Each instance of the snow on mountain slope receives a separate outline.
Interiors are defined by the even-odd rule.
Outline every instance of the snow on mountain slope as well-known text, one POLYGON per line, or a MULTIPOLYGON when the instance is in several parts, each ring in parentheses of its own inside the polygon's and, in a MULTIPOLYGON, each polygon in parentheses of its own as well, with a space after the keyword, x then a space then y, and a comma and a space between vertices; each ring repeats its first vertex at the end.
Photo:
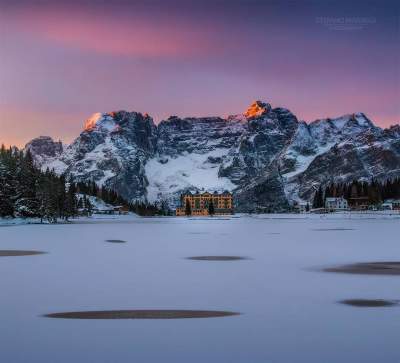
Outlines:
POLYGON ((218 170, 219 166, 209 160, 222 157, 226 154, 227 149, 217 149, 206 153, 188 153, 174 157, 170 157, 160 160, 154 158, 149 160, 145 166, 146 176, 149 181, 147 189, 147 197, 150 202, 154 202, 163 199, 171 201, 184 190, 197 191, 222 192, 226 190, 231 191, 236 187, 227 177, 218 177, 218 170))
POLYGON ((83 132, 63 152, 56 160, 50 159, 44 160, 41 164, 42 168, 54 168, 56 172, 60 173, 64 172, 74 177, 78 181, 94 180, 98 185, 117 190, 128 199, 144 199, 146 194, 146 180, 144 170, 145 162, 155 153, 156 133, 156 128, 150 116, 134 112, 119 111, 108 113, 97 113, 91 116, 85 123, 83 132))
POLYGON ((309 200, 317 187, 335 181, 350 181, 354 179, 386 178, 400 175, 400 130, 398 125, 384 130, 375 126, 362 112, 331 119, 317 120, 309 124, 298 121, 295 115, 285 108, 274 108, 268 103, 256 101, 241 115, 230 116, 225 119, 217 117, 193 118, 181 118, 173 116, 156 126, 147 114, 123 111, 95 114, 86 121, 83 132, 72 144, 60 151, 51 139, 32 141, 27 146, 40 166, 53 168, 59 173, 64 172, 78 180, 93 180, 98 184, 116 190, 126 198, 154 201, 161 199, 169 201, 171 205, 177 204, 182 191, 219 191, 228 190, 234 193, 238 210, 283 210, 296 200, 309 200))

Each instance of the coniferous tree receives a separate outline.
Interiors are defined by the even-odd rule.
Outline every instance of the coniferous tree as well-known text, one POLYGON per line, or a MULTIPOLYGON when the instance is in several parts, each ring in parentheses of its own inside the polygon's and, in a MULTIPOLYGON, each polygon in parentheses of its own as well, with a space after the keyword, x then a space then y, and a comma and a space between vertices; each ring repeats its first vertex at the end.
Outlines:
POLYGON ((89 198, 87 198, 86 209, 88 217, 89 215, 90 217, 93 213, 93 207, 92 203, 91 203, 89 198))
MULTIPOLYGON (((400 199, 400 178, 396 178, 378 182, 374 178, 370 181, 362 181, 354 180, 349 183, 339 183, 328 185, 323 193, 327 197, 331 196, 342 197, 348 200, 350 204, 357 203, 357 199, 361 199, 361 203, 366 203, 370 205, 378 205, 387 199, 400 199), (336 190, 336 194, 334 196, 331 190, 336 190)), ((319 190, 315 195, 314 200, 320 199, 319 190)))
POLYGON ((313 208, 323 208, 324 206, 324 197, 322 187, 320 186, 316 192, 314 196, 313 204, 313 208))
POLYGON ((36 197, 36 185, 38 171, 34 166, 32 157, 29 150, 25 155, 21 152, 16 153, 16 168, 14 196, 15 200, 14 205, 15 210, 18 215, 24 217, 35 217, 38 209, 38 201, 36 197))
POLYGON ((4 165, 3 166, 1 162, 0 165, 0 217, 5 217, 10 216, 11 218, 14 214, 14 207, 12 201, 10 197, 10 189, 11 189, 9 177, 7 170, 4 165))
POLYGON ((74 183, 72 182, 71 181, 67 187, 65 202, 65 219, 67 220, 70 218, 77 216, 78 212, 78 203, 76 195, 76 187, 74 183))
POLYGON ((83 209, 84 207, 83 202, 83 198, 79 198, 77 206, 78 210, 83 209))
MULTIPOLYGON (((15 148, 6 149, 3 144, 0 148, 0 217, 10 216, 29 217, 39 217, 42 221, 46 220, 52 223, 57 222, 58 218, 67 219, 76 216, 78 212, 77 192, 86 193, 93 196, 98 196, 102 190, 93 181, 74 183, 71 179, 67 182, 64 175, 60 176, 49 170, 42 171, 35 167, 32 156, 29 151, 23 152, 15 148)), ((116 191, 104 189, 105 196, 109 203, 127 206, 129 205, 116 191)), ((154 205, 143 204, 142 210, 144 214, 153 215, 159 212, 154 205)), ((86 204, 87 213, 92 214, 92 207, 88 198, 86 204)))
POLYGON ((212 200, 211 200, 208 205, 208 213, 211 217, 212 216, 215 214, 215 210, 214 205, 212 200))

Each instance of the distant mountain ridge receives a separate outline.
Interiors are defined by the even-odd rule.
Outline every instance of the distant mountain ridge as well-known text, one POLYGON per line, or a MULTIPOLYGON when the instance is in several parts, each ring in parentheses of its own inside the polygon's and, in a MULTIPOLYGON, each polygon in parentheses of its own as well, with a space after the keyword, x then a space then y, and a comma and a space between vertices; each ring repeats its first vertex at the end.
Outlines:
POLYGON ((64 148, 47 137, 32 140, 27 145, 38 165, 44 168, 54 168, 55 172, 71 175, 78 181, 94 180, 98 184, 115 190, 128 200, 168 201, 171 205, 175 205, 183 191, 233 191, 238 211, 285 210, 295 201, 311 199, 318 185, 357 179, 382 179, 400 176, 400 125, 385 129, 374 125, 362 112, 329 119, 317 120, 308 124, 299 120, 287 108, 274 108, 268 103, 256 101, 241 115, 233 115, 225 119, 218 117, 190 118, 171 117, 156 126, 149 115, 136 112, 121 111, 95 114, 86 121, 84 130, 71 144, 64 148))

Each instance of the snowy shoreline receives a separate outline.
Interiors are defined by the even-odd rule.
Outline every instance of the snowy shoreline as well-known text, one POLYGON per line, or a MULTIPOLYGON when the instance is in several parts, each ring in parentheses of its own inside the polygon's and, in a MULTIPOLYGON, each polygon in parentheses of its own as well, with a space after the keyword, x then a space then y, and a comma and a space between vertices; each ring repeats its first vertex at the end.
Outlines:
MULTIPOLYGON (((341 212, 325 214, 298 214, 290 213, 268 214, 237 214, 223 218, 215 217, 196 217, 192 216, 188 217, 177 217, 171 216, 165 217, 161 216, 147 217, 141 217, 135 214, 123 215, 94 215, 90 217, 82 217, 70 219, 69 221, 60 221, 55 224, 59 224, 101 223, 104 221, 126 221, 126 222, 139 219, 174 219, 176 218, 182 220, 229 220, 243 218, 276 220, 285 219, 301 220, 314 219, 329 219, 327 220, 336 219, 400 219, 400 211, 367 211, 365 212, 341 212)), ((27 225, 40 224, 38 225, 51 224, 46 219, 41 222, 39 218, 0 218, 0 227, 7 226, 27 225)))

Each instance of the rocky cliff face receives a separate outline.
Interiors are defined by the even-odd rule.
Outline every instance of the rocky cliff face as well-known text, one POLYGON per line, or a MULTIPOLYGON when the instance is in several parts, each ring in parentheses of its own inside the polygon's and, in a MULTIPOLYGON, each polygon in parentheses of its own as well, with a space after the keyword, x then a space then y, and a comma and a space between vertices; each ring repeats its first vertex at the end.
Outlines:
POLYGON ((34 157, 36 163, 41 164, 55 158, 59 157, 63 151, 63 146, 61 142, 55 142, 51 137, 45 136, 41 136, 32 140, 25 145, 25 150, 29 150, 34 157))
MULTIPOLYGON (((123 111, 94 115, 86 121, 84 130, 74 142, 62 151, 52 152, 50 146, 37 147, 37 138, 27 145, 40 166, 53 168, 60 173, 65 172, 78 180, 94 180, 100 185, 115 189, 128 199, 166 200, 175 205, 183 191, 219 191, 228 190, 234 192, 238 210, 285 210, 295 200, 309 200, 318 186, 334 181, 350 181, 354 179, 386 178, 400 175, 400 129, 398 125, 384 130, 376 126, 362 113, 315 121, 309 124, 300 121, 287 109, 273 107, 267 103, 256 100, 243 115, 235 115, 224 119, 216 117, 200 118, 185 118, 171 117, 156 126, 148 115, 123 111)), ((52 145, 52 140, 47 138, 43 145, 52 145)))
POLYGON ((156 144, 156 128, 152 120, 149 116, 134 112, 119 111, 110 113, 96 113, 85 122, 84 130, 76 140, 64 150, 62 154, 55 160, 51 160, 42 164, 42 168, 46 167, 54 168, 56 172, 71 175, 78 181, 95 181, 98 185, 117 190, 128 199, 145 199, 147 183, 144 167, 148 159, 154 155, 156 144))

